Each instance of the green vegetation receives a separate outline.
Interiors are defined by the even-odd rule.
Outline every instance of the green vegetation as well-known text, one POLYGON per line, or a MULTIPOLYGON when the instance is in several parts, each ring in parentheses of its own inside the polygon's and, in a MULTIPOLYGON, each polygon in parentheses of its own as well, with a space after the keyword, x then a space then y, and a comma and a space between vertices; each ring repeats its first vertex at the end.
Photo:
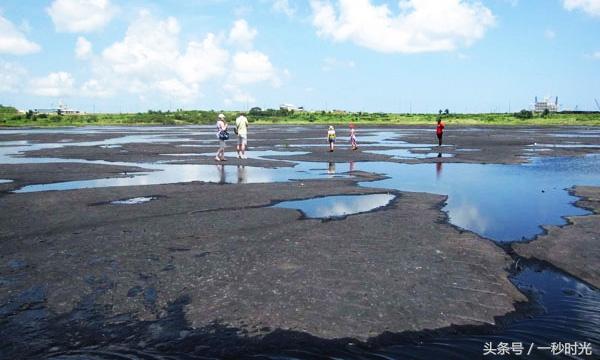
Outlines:
MULTIPOLYGON (((434 124, 439 116, 446 124, 463 125, 568 125, 600 126, 600 113, 534 113, 525 109, 515 113, 473 114, 453 114, 447 110, 441 111, 437 114, 410 114, 325 112, 297 112, 267 109, 263 110, 255 108, 250 111, 248 115, 249 120, 255 124, 292 124, 299 125, 306 124, 339 125, 351 123, 370 125, 429 125, 434 124)), ((20 113, 14 108, 0 105, 0 126, 74 126, 97 125, 163 125, 214 124, 219 111, 183 111, 179 110, 174 112, 150 111, 144 113, 122 114, 53 115, 36 114, 32 112, 20 113)), ((238 113, 223 111, 229 121, 233 121, 238 113)))

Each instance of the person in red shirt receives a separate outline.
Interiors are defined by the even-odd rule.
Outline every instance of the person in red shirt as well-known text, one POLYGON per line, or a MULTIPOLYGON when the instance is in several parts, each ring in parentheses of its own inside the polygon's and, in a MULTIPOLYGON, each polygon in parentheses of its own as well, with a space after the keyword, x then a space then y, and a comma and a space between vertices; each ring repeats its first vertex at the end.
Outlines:
POLYGON ((445 124, 440 120, 442 119, 438 118, 437 123, 436 133, 438 140, 439 146, 443 145, 442 144, 443 131, 445 127, 445 124))

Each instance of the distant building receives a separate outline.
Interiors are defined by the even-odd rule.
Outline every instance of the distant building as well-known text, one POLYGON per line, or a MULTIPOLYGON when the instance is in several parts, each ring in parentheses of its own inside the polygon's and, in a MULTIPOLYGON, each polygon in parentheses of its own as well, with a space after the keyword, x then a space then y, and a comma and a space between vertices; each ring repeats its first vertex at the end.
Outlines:
POLYGON ((534 108, 534 112, 545 112, 543 111, 547 110, 550 112, 557 112, 559 107, 558 106, 558 97, 555 97, 555 99, 553 103, 550 98, 544 98, 544 100, 540 101, 539 102, 537 97, 535 97, 534 108))
POLYGON ((72 109, 60 102, 58 108, 35 109, 32 111, 36 114, 43 114, 50 115, 54 114, 63 115, 81 115, 85 113, 80 111, 81 110, 72 109))
POLYGON ((33 109, 33 113, 37 115, 44 114, 48 115, 57 114, 59 109, 53 108, 48 108, 46 109, 42 108, 40 109, 33 109))
POLYGON ((294 105, 290 104, 281 104, 280 106, 280 110, 295 111, 304 111, 304 108, 302 107, 298 107, 294 105))

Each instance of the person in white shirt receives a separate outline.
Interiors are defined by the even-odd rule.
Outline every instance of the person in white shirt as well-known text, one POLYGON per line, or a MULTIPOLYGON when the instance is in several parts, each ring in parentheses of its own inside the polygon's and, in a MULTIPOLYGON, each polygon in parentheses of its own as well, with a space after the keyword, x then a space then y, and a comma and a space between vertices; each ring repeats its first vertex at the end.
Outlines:
POLYGON ((329 145, 329 151, 332 152, 334 151, 335 145, 336 134, 335 130, 333 126, 329 126, 327 137, 329 145))
POLYGON ((236 120, 236 129, 238 142, 237 147, 238 158, 243 159, 247 159, 245 153, 247 145, 248 119, 244 115, 244 113, 240 113, 236 120))
POLYGON ((217 161, 226 161, 224 156, 225 148, 225 142, 229 137, 227 131, 228 124, 225 122, 225 118, 224 114, 219 114, 218 119, 216 124, 217 128, 217 133, 216 135, 219 141, 219 148, 216 154, 215 159, 217 161))

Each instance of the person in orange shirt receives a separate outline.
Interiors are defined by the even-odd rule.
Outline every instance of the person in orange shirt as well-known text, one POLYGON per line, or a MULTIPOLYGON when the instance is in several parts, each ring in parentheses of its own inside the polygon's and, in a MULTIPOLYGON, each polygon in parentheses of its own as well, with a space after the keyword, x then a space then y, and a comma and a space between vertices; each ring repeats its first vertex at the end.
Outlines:
POLYGON ((439 146, 441 146, 442 145, 443 131, 445 127, 445 125, 441 120, 441 118, 438 118, 437 123, 436 133, 438 140, 439 146))

